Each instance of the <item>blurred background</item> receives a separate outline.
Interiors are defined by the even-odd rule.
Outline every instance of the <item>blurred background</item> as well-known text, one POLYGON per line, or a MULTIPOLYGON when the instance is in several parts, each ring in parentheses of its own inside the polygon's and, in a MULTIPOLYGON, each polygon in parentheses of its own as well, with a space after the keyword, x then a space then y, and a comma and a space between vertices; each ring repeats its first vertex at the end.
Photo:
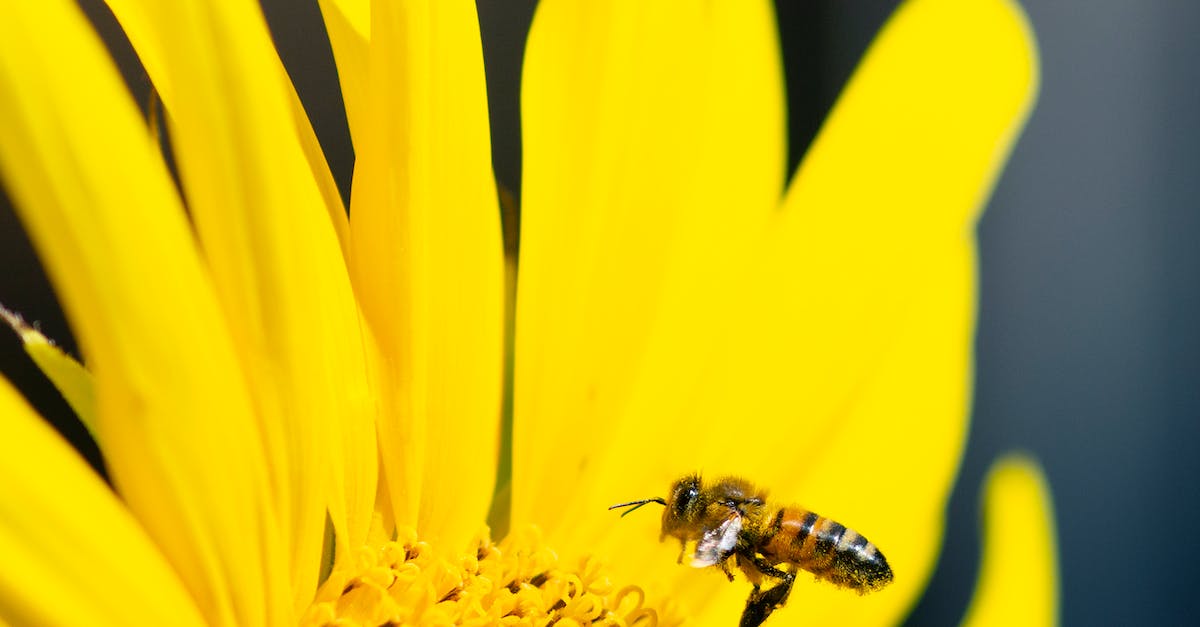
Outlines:
MULTIPOLYGON (((962 470, 948 510, 948 535, 933 583, 908 620, 911 625, 957 625, 969 602, 979 562, 979 500, 983 474, 1000 453, 1014 449, 1028 450, 1043 463, 1054 494, 1061 556, 1061 617, 1064 625, 1192 623, 1199 614, 1200 492, 1190 483, 1200 472, 1200 224, 1200 3, 1159 0, 1026 0, 1025 5, 1040 43, 1043 91, 979 227, 981 294, 973 426, 962 470)), ((890 0, 778 1, 787 74, 793 170, 868 43, 898 3, 890 0)), ((345 193, 353 160, 332 63, 315 0, 266 0, 267 17, 345 193)), ((534 7, 532 0, 478 0, 489 81, 497 175, 518 193, 520 148, 517 92, 523 40, 534 7)), ((56 301, 6 200, 0 200, 0 303, 24 315, 73 353, 75 349, 56 301)), ((0 333, 0 369, 100 467, 98 454, 56 393, 35 371, 11 334, 0 333)), ((98 0, 83 1, 122 64, 132 90, 143 102, 149 85, 98 0)))

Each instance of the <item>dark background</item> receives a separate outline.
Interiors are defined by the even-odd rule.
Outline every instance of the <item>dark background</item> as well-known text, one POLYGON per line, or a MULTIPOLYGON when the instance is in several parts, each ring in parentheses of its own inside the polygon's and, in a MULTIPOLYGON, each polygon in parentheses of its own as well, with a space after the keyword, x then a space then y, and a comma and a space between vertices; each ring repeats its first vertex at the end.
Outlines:
MULTIPOLYGON (((1200 255, 1194 243, 1200 232, 1200 38, 1200 3, 1160 0, 1029 0, 1025 3, 1042 49, 1041 97, 980 225, 981 292, 974 422, 966 457, 949 509, 949 528, 941 563, 928 592, 908 622, 914 625, 956 625, 968 604, 979 562, 978 495, 988 465, 1003 451, 1024 448, 1042 460, 1054 493, 1061 555, 1061 616, 1065 625, 1189 623, 1199 614, 1200 505, 1193 482, 1200 474, 1196 445, 1200 428, 1200 255)), ((897 2, 835 0, 803 2, 778 1, 788 76, 793 167, 799 159, 857 60, 897 2)), ((352 160, 330 55, 314 1, 267 0, 268 20, 345 191, 352 160)), ((518 81, 523 38, 534 4, 531 0, 478 0, 487 57, 497 174, 512 189, 519 185, 518 81)), ((23 314, 73 351, 62 315, 12 212, 0 197, 0 303, 23 314)), ((10 334, 0 333, 0 369, 99 466, 99 457, 52 388, 35 372, 10 334)), ((97 0, 84 3, 122 62, 131 88, 143 101, 147 82, 97 0)))

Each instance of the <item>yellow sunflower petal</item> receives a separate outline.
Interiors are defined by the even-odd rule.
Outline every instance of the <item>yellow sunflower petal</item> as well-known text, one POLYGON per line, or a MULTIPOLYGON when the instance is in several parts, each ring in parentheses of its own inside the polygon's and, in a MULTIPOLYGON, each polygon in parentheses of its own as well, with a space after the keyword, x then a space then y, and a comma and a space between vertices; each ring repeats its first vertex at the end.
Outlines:
MULTIPOLYGON (((945 266, 926 275, 927 282, 915 295, 917 302, 885 358, 878 364, 872 378, 857 389, 854 402, 841 409, 837 431, 805 432, 803 416, 787 422, 756 415, 731 415, 714 432, 725 440, 704 445, 707 433, 682 430, 676 441, 689 443, 687 453, 710 478, 727 473, 740 474, 761 482, 778 504, 797 503, 852 527, 882 548, 898 577, 886 590, 861 597, 800 573, 787 613, 818 624, 884 624, 897 621, 925 583, 941 537, 942 507, 958 454, 946 451, 944 441, 956 434, 961 442, 965 429, 966 391, 970 368, 968 352, 973 310, 971 248, 965 240, 958 243, 958 253, 943 253, 945 266), (927 370, 913 370, 907 362, 915 351, 925 356, 927 370), (772 469, 788 463, 782 475, 771 478, 772 469)), ((741 578, 731 585, 717 572, 702 573, 674 564, 679 545, 669 540, 662 548, 646 547, 646 539, 656 536, 657 516, 638 519, 609 519, 615 535, 625 547, 636 546, 640 558, 632 561, 631 573, 666 559, 674 569, 655 574, 665 577, 670 596, 690 613, 701 612, 719 622, 735 622, 744 608, 750 585, 741 578), (638 532, 641 537, 628 536, 626 526, 638 532)), ((628 498, 661 495, 664 487, 648 494, 631 494, 628 498)), ((659 446, 662 454, 672 455, 671 444, 659 446)), ((623 572, 631 563, 618 563, 614 571, 623 572)))
POLYGON ((1055 524, 1051 493, 1038 463, 1019 455, 1010 455, 994 464, 985 486, 984 557, 974 597, 963 624, 969 627, 981 627, 1011 625, 1050 626, 1058 623, 1058 575, 1055 524))
POLYGON ((159 624, 200 625, 204 623, 175 573, 133 517, 71 447, 52 431, 4 380, 0 378, 0 482, 5 486, 0 505, 0 554, 4 555, 5 565, 0 571, 0 622, 7 624, 78 624, 101 625, 159 624))
POLYGON ((289 614, 278 576, 281 569, 261 440, 256 430, 243 375, 171 179, 155 145, 103 48, 72 1, 52 1, 9 5, 0 30, 0 172, 53 280, 95 378, 97 416, 95 426, 115 483, 127 504, 169 559, 209 623, 259 624, 289 614))
MULTIPOLYGON (((753 364, 753 368, 734 368, 720 379, 736 394, 703 406, 719 415, 769 416, 791 425, 778 435, 796 434, 792 452, 801 459, 826 446, 826 431, 842 423, 845 409, 893 346, 895 335, 914 319, 926 296, 927 275, 955 263, 974 263, 962 247, 973 240, 973 217, 985 199, 1031 104, 1037 81, 1032 41, 1021 12, 1005 0, 913 0, 900 9, 871 48, 802 165, 785 202, 785 212, 767 244, 746 311, 750 314, 734 342, 744 348, 735 353, 734 364, 753 364)), ((958 298, 946 301, 959 309, 974 297, 970 281, 958 298)), ((941 445, 947 457, 956 457, 960 443, 956 435, 941 445)), ((765 460, 764 471, 774 467, 785 476, 788 460, 765 460)), ((921 351, 909 356, 911 370, 924 369, 921 351)))
POLYGON ((292 86, 289 90, 289 106, 296 131, 313 179, 316 183, 325 206, 330 223, 338 239, 344 257, 348 260, 349 250, 349 224, 346 208, 342 201, 337 185, 311 123, 295 89, 292 86))
POLYGON ((713 329, 741 304, 726 297, 729 285, 738 281, 750 246, 765 227, 781 193, 785 149, 782 80, 775 25, 769 2, 578 2, 551 0, 539 4, 527 47, 522 89, 524 170, 515 352, 514 521, 542 524, 557 546, 590 546, 616 523, 602 511, 607 504, 663 490, 674 474, 690 470, 663 449, 687 453, 691 430, 704 428, 689 417, 692 390, 711 357, 713 329))
MULTIPOLYGON (((1037 65, 1021 11, 1008 2, 919 0, 905 4, 870 51, 807 157, 742 286, 723 295, 739 305, 730 327, 713 330, 723 351, 692 395, 691 423, 618 441, 619 450, 643 474, 665 462, 682 466, 674 472, 743 473, 767 485, 780 500, 800 502, 860 529, 893 556, 899 580, 890 590, 861 599, 826 585, 805 588, 805 613, 815 621, 895 620, 925 582, 940 536, 941 514, 965 434, 974 295, 973 215, 986 195, 1031 104, 1037 65)), ((719 588, 721 616, 738 615, 746 590, 682 571, 675 585, 679 601, 701 607, 719 588)), ((623 529, 636 524, 623 520, 609 537, 631 547, 623 529)), ((615 501, 661 494, 665 487, 652 485, 648 494, 633 493, 615 501)))
POLYGON ((95 398, 92 377, 83 365, 57 347, 52 342, 36 329, 27 324, 17 315, 0 306, 0 316, 19 336, 26 352, 43 373, 53 384, 94 438, 96 437, 95 424, 95 398))
POLYGON ((335 59, 342 96, 352 140, 358 144, 362 134, 370 132, 366 119, 367 77, 367 60, 370 37, 370 0, 318 0, 335 59))
POLYGON ((458 0, 433 3, 376 2, 372 5, 367 106, 369 136, 356 138, 356 168, 352 198, 353 272, 365 315, 380 343, 386 384, 381 392, 387 407, 379 428, 385 473, 398 525, 415 525, 423 538, 464 547, 485 517, 493 487, 498 447, 502 363, 503 265, 497 197, 492 171, 482 53, 474 2, 458 0))
MULTIPOLYGON (((138 0, 104 0, 117 18, 136 51, 166 109, 170 112, 180 105, 176 86, 178 68, 172 66, 167 55, 169 44, 156 29, 153 16, 138 0)), ((344 250, 348 247, 348 227, 345 209, 323 153, 294 87, 289 94, 291 119, 301 143, 314 180, 316 181, 326 205, 328 215, 344 250)), ((279 73, 284 71, 281 62, 276 58, 279 73)))
POLYGON ((251 383, 261 430, 265 434, 278 510, 283 514, 281 536, 289 553, 296 609, 304 608, 316 587, 326 507, 342 540, 355 543, 366 536, 375 489, 375 457, 361 452, 374 449, 373 408, 367 382, 364 339, 339 239, 341 203, 331 206, 330 183, 315 152, 319 150, 279 62, 257 3, 110 1, 111 6, 155 80, 169 86, 162 92, 172 129, 172 139, 188 204, 251 383))
POLYGON ((892 588, 861 601, 825 586, 806 594, 806 614, 816 622, 898 618, 927 579, 941 534, 941 517, 965 437, 974 311, 974 221, 1031 106, 1038 78, 1033 43, 1023 15, 1013 3, 1001 0, 913 0, 900 9, 872 47, 800 168, 762 268, 760 291, 747 300, 756 319, 743 325, 731 363, 753 363, 755 369, 721 376, 735 395, 703 402, 703 412, 763 417, 758 427, 786 445, 787 455, 758 455, 756 450, 730 452, 717 432, 707 445, 710 466, 754 468, 784 496, 857 528, 884 549, 898 576, 892 588))

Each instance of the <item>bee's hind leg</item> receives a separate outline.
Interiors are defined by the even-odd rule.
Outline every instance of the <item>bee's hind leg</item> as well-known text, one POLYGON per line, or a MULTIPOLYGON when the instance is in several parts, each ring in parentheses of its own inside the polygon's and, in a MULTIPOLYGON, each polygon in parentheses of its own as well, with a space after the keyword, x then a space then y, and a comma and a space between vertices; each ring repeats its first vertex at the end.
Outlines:
POLYGON ((764 591, 756 584, 748 599, 740 623, 740 627, 758 627, 778 608, 785 604, 789 596, 795 580, 795 572, 778 569, 756 556, 747 557, 755 567, 765 575, 780 580, 778 584, 764 591))
POLYGON ((756 590, 751 593, 739 623, 741 627, 759 627, 777 608, 782 607, 790 593, 794 579, 794 574, 790 578, 766 590, 756 590))

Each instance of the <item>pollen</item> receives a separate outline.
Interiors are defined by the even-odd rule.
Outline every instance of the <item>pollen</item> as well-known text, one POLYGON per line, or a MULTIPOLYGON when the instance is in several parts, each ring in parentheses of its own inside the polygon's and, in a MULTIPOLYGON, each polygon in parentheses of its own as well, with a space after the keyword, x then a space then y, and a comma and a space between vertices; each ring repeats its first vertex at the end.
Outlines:
POLYGON ((677 624, 682 621, 647 605, 644 591, 636 585, 619 585, 604 573, 603 563, 591 556, 565 565, 554 551, 544 545, 539 531, 531 528, 510 534, 504 541, 495 544, 483 533, 474 543, 474 552, 450 556, 418 538, 412 530, 400 530, 395 539, 376 547, 363 547, 336 566, 301 619, 302 627, 335 626, 428 625, 631 626, 646 627, 677 624))

